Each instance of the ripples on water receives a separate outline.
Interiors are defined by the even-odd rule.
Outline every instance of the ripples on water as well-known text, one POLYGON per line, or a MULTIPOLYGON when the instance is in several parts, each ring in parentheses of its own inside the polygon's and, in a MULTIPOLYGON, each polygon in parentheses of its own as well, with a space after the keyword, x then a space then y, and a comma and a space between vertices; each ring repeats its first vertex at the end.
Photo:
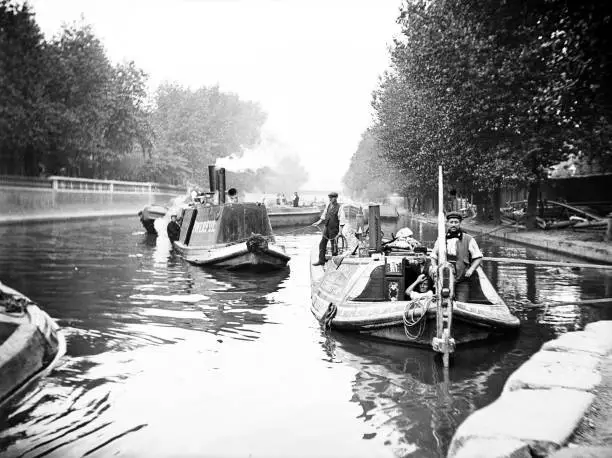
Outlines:
MULTIPOLYGON (((309 250, 319 239, 307 230, 278 237, 292 257, 288 270, 255 274, 202 269, 185 263, 171 252, 168 239, 146 236, 135 217, 91 221, 0 227, 0 279, 38 301, 61 325, 68 337, 68 353, 61 366, 1 415, 0 454, 8 456, 196 456, 311 457, 444 456, 455 428, 469 413, 496 399, 508 374, 538 349, 542 342, 569 330, 581 329, 590 321, 611 317, 607 309, 569 305, 543 307, 543 303, 610 296, 612 291, 611 275, 597 271, 487 263, 484 269, 523 323, 519 337, 458 351, 449 373, 444 374, 431 352, 322 332, 309 311, 309 250)), ((485 255, 560 260, 567 258, 519 246, 499 246, 492 239, 480 241, 485 255)), ((430 242, 435 236, 433 229, 415 224, 415 234, 430 242)))

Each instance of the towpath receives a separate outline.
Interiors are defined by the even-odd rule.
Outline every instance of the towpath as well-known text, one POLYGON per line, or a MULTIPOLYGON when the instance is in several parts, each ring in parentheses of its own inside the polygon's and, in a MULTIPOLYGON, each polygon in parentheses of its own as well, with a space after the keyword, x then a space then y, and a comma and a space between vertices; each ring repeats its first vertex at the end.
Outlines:
MULTIPOLYGON (((561 253, 573 255, 581 258, 604 263, 612 263, 612 243, 603 241, 603 235, 599 233, 589 233, 573 231, 569 229, 555 230, 525 230, 506 225, 497 226, 490 224, 483 224, 470 219, 463 220, 462 226, 469 234, 488 236, 520 243, 561 253)), ((408 216, 432 224, 437 224, 437 219, 432 216, 413 214, 408 216)))

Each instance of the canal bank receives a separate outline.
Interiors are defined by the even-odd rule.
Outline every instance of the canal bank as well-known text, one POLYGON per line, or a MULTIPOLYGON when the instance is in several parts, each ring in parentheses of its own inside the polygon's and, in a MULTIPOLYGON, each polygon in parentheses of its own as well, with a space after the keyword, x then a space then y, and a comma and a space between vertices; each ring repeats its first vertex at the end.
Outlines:
POLYGON ((545 457, 567 458, 571 457, 612 456, 612 405, 610 401, 612 393, 612 321, 600 321, 586 325, 584 331, 570 332, 544 344, 541 349, 522 365, 507 379, 500 397, 489 405, 473 413, 459 426, 452 439, 448 454, 448 458, 481 457, 493 458, 510 457, 518 458, 545 457))
POLYGON ((66 211, 59 210, 53 213, 40 213, 16 215, 0 215, 0 225, 17 224, 33 223, 57 221, 85 219, 91 219, 103 217, 128 216, 138 216, 136 209, 111 209, 107 210, 92 210, 66 211))
MULTIPOLYGON (((607 263, 612 263, 612 243, 596 240, 596 237, 588 234, 572 232, 570 229, 545 231, 541 230, 522 230, 514 227, 503 225, 497 226, 479 223, 467 219, 462 222, 462 226, 469 234, 477 236, 486 236, 523 244, 559 253, 567 254, 592 261, 607 263)), ((437 224, 437 219, 430 216, 412 214, 408 215, 417 220, 432 224, 437 224)))
POLYGON ((180 187, 141 182, 129 182, 113 180, 100 180, 54 176, 43 178, 7 176, 0 176, 0 224, 13 224, 132 215, 136 216, 144 206, 152 204, 164 204, 170 199, 184 193, 184 189, 180 187))

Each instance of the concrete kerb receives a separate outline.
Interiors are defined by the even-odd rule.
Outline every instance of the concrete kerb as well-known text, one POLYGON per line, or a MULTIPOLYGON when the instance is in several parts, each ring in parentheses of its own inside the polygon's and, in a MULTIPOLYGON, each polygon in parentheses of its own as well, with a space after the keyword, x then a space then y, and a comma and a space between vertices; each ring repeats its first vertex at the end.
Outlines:
POLYGON ((584 331, 567 333, 552 341, 545 343, 540 351, 534 355, 509 377, 499 398, 488 406, 473 413, 458 428, 449 447, 448 458, 477 457, 502 457, 547 456, 563 447, 579 424, 593 402, 595 389, 601 381, 600 368, 607 355, 612 354, 612 321, 601 321, 586 326, 584 331))
POLYGON ((69 220, 86 219, 94 219, 100 217, 127 216, 132 216, 137 217, 138 213, 138 210, 130 209, 123 209, 121 210, 85 211, 48 213, 32 215, 0 215, 0 225, 36 223, 69 220))

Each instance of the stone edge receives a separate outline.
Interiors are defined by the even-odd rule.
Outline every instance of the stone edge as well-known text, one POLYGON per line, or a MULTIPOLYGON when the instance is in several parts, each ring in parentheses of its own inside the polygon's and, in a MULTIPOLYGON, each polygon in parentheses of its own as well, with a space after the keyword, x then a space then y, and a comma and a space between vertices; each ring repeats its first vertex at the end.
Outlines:
MULTIPOLYGON (((491 457, 530 456, 545 457, 558 451, 562 450, 571 436, 567 437, 565 443, 557 444, 550 443, 538 445, 528 438, 505 436, 492 437, 488 436, 468 435, 462 437, 459 433, 462 425, 468 421, 470 417, 483 409, 479 409, 468 416, 455 432, 449 446, 447 458, 462 458, 466 455, 460 451, 467 447, 471 447, 472 441, 476 446, 484 441, 489 445, 486 457, 491 457), (508 453, 507 445, 509 440, 515 444, 514 453, 508 453), (530 450, 530 455, 525 455, 526 450, 530 450), (499 453, 495 451, 497 441, 499 453)), ((610 331, 612 327, 612 320, 602 321, 587 324, 584 331, 574 331, 578 333, 591 333, 595 338, 606 339, 612 339, 610 331)), ((571 333, 566 333, 551 341, 546 342, 536 354, 548 351, 554 351, 568 353, 576 353, 570 349, 551 347, 551 344, 571 333)), ((599 375, 601 365, 612 353, 612 343, 606 354, 602 354, 596 349, 590 354, 598 360, 596 371, 599 375)), ((523 388, 516 390, 507 390, 505 386, 501 393, 500 398, 507 394, 521 390, 548 389, 553 387, 523 388)), ((576 427, 581 423, 590 405, 572 420, 576 427)), ((538 419, 531 419, 537 422, 538 419)), ((568 421, 567 418, 561 421, 568 421)), ((527 364, 529 360, 523 363, 527 364)), ((578 389, 574 391, 582 391, 578 389)))

